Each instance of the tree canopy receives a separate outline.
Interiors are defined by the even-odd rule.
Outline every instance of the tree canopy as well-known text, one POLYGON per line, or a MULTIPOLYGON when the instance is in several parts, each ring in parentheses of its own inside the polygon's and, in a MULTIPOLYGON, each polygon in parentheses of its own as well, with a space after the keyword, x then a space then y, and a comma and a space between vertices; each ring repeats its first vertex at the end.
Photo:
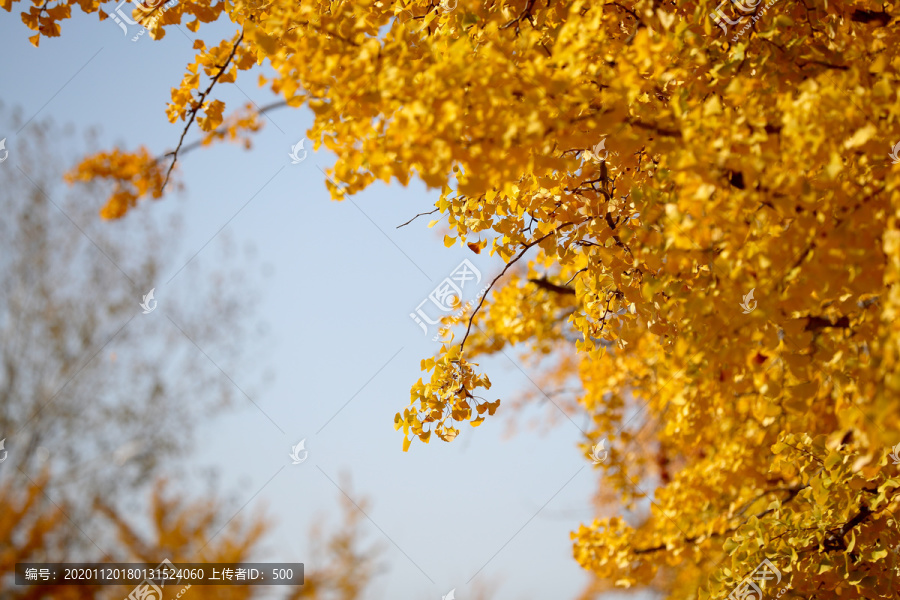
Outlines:
MULTIPOLYGON (((187 0, 163 11, 160 1, 133 10, 157 40, 176 22, 202 35, 202 24, 227 19, 236 27, 228 40, 195 42, 196 57, 172 91, 173 149, 115 149, 84 159, 69 180, 111 179, 116 186, 101 215, 114 220, 145 199, 162 197, 173 179, 187 129, 199 126, 204 146, 220 140, 246 140, 261 125, 256 107, 226 107, 215 92, 258 63, 272 68, 260 81, 293 107, 307 106, 316 116, 308 137, 336 155, 327 185, 337 201, 380 182, 420 180, 440 193, 435 215, 448 217, 445 242, 499 255, 507 265, 455 338, 422 363, 423 378, 412 387, 411 403, 394 417, 407 450, 412 440, 455 439, 464 420, 474 426, 503 409, 474 360, 510 347, 527 348, 549 380, 575 388, 559 405, 591 416, 581 443, 586 451, 606 439, 609 457, 597 463, 629 509, 651 501, 643 518, 602 517, 572 533, 574 558, 586 569, 620 587, 659 585, 670 598, 727 597, 766 560, 778 570, 782 597, 897 598, 898 554, 897 492, 900 409, 900 178, 890 148, 899 140, 897 7, 894 3, 680 0, 391 2, 354 0, 201 2, 187 0)), ((32 2, 21 18, 39 37, 59 35, 72 6, 107 17, 97 0, 32 2)), ((774 581, 751 579, 774 597, 774 581)), ((7 11, 19 2, 0 0, 7 11)))

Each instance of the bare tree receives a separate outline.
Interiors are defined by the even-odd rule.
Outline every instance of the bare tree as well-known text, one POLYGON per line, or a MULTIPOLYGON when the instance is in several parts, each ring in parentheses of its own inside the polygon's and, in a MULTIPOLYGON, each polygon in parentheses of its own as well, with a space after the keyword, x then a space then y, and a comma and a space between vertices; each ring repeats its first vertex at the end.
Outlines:
MULTIPOLYGON (((217 264, 213 273, 199 271, 197 259, 180 272, 187 259, 178 256, 174 242, 179 239, 179 222, 142 214, 112 223, 102 221, 97 214, 107 191, 98 185, 66 187, 61 175, 93 145, 93 135, 82 143, 50 122, 31 122, 7 145, 10 155, 0 166, 0 408, 0 437, 9 456, 0 467, 0 487, 33 482, 44 467, 51 471, 48 499, 83 508, 82 518, 90 518, 91 497, 101 495, 109 502, 136 507, 143 494, 133 493, 159 475, 174 476, 173 458, 191 446, 193 425, 227 404, 249 387, 240 379, 239 359, 253 309, 235 268, 229 271, 217 264), (158 312, 145 314, 140 306, 143 296, 176 273, 191 289, 168 298, 158 312)), ((222 249, 218 240, 203 250, 204 265, 222 249)), ((11 120, 15 131, 23 120, 15 115, 11 120)))

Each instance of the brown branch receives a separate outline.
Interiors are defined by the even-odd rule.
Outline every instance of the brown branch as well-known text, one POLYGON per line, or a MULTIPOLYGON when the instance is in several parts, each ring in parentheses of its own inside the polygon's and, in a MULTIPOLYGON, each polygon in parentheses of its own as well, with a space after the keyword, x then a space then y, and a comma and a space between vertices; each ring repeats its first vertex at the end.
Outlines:
MULTIPOLYGON (((46 10, 50 0, 45 0, 41 6, 37 16, 38 22, 41 19, 43 14, 46 10)), ((39 33, 44 33, 42 27, 39 23, 39 33)), ((49 19, 49 13, 48 16, 49 19)))
POLYGON ((850 328, 850 319, 846 316, 840 317, 837 321, 833 322, 823 317, 815 316, 810 316, 806 325, 803 331, 815 331, 826 328, 850 328))
POLYGON ((850 18, 851 21, 867 24, 873 21, 878 21, 881 27, 885 27, 891 20, 891 16, 883 10, 880 12, 862 9, 855 9, 850 18))
MULTIPOLYGON (((788 497, 781 501, 784 503, 789 502, 795 498, 802 489, 808 487, 808 484, 796 487, 782 487, 770 489, 763 492, 745 504, 742 509, 738 514, 741 515, 745 509, 771 493, 780 492, 788 492, 788 497)), ((634 550, 634 554, 645 554, 667 549, 665 544, 661 545, 645 548, 639 548, 634 550)), ((741 526, 748 521, 741 522, 741 524, 717 533, 709 534, 709 537, 719 537, 733 533, 741 526)), ((704 536, 696 536, 683 539, 683 543, 694 543, 704 536)), ((756 518, 760 518, 772 510, 767 510, 754 516, 756 518)))
POLYGON ((788 270, 788 271, 792 271, 797 268, 801 266, 806 259, 816 248, 816 241, 811 241, 802 252, 788 270))
POLYGON ((509 28, 513 25, 518 24, 521 20, 527 16, 530 16, 530 12, 532 8, 535 3, 535 0, 528 0, 527 4, 525 8, 519 16, 515 19, 511 21, 500 27, 501 30, 509 28))
MULTIPOLYGON (((847 546, 843 539, 852 529, 868 520, 874 513, 866 504, 861 504, 858 513, 841 526, 834 537, 833 541, 826 539, 825 550, 846 550, 847 546)), ((636 554, 647 554, 667 549, 665 544, 644 548, 639 548, 632 551, 636 554)), ((796 497, 801 489, 809 486, 802 486, 798 488, 781 488, 781 491, 789 491, 791 496, 783 502, 789 501, 796 497)), ((814 551, 817 547, 816 543, 799 549, 799 552, 814 551)), ((699 540, 700 536, 683 539, 684 543, 693 543, 699 540)), ((736 530, 735 528, 721 533, 711 534, 717 537, 736 530)), ((756 516, 758 518, 772 510, 768 510, 756 516)), ((895 494, 889 500, 888 504, 893 501, 895 494)), ((786 534, 782 534, 774 539, 781 537, 786 534)))
POLYGON ((851 530, 869 518, 874 513, 865 505, 861 505, 858 513, 846 523, 842 527, 839 533, 842 539, 851 530))
MULTIPOLYGON (((288 101, 278 101, 258 109, 257 114, 261 115, 274 109, 289 106, 288 101)), ((185 145, 180 150, 180 155, 183 155, 203 145, 204 139, 200 139, 185 145)), ((217 134, 224 134, 228 129, 227 125, 218 128, 210 133, 217 134)), ((172 154, 171 152, 163 155, 155 159, 157 163, 161 161, 167 156, 172 154)))
POLYGON ((617 2, 612 2, 608 4, 608 5, 617 7, 621 9, 633 17, 637 22, 642 22, 639 16, 631 9, 624 6, 617 2))
MULTIPOLYGON (((860 504, 859 512, 848 521, 842 525, 838 531, 833 536, 829 534, 824 541, 824 549, 826 552, 831 551, 846 551, 847 545, 843 538, 854 528, 858 525, 864 522, 875 513, 864 504, 860 504)), ((809 551, 817 548, 814 544, 801 549, 809 551)))
POLYGON ((782 502, 782 503, 791 501, 800 491, 808 486, 808 484, 798 486, 773 488, 763 492, 756 497, 749 501, 738 510, 736 514, 740 516, 755 503, 770 493, 777 492, 787 492, 788 496, 782 502))
POLYGON ((545 277, 540 279, 532 278, 528 279, 528 281, 533 283, 541 288, 555 293, 562 294, 575 295, 576 291, 572 288, 552 283, 545 277))
POLYGON ((619 222, 613 223, 611 216, 611 213, 607 212, 605 216, 606 222, 610 228, 613 232, 612 237, 618 246, 625 250, 632 259, 634 258, 633 254, 629 247, 623 243, 619 236, 614 232, 619 222))
POLYGON ((816 461, 820 464, 824 466, 824 462, 817 456, 806 450, 790 444, 782 442, 787 446, 797 451, 807 455, 811 458, 816 461))
POLYGON ((316 31, 322 34, 326 35, 330 35, 339 40, 350 45, 355 47, 359 47, 361 45, 354 41, 347 38, 336 32, 323 29, 318 26, 319 25, 311 24, 309 26, 316 31))
MULTIPOLYGON (((667 549, 667 545, 663 544, 661 545, 645 548, 637 548, 633 550, 633 553, 638 555, 643 554, 647 554, 667 549)), ((690 544, 696 542, 700 537, 690 537, 688 538, 684 538, 683 543, 690 544)))
POLYGON ((460 344, 460 355, 462 355, 463 349, 469 335, 474 318, 482 306, 490 291, 496 283, 507 271, 511 266, 521 259, 528 250, 550 236, 559 232, 563 228, 574 223, 564 223, 554 230, 549 232, 543 236, 523 245, 522 250, 508 262, 501 272, 494 278, 480 298, 479 302, 468 321, 466 332, 460 344))
POLYGON ((602 336, 606 325, 609 321, 607 318, 610 313, 610 307, 611 303, 614 298, 618 298, 620 292, 617 288, 614 293, 608 296, 603 316, 602 315, 601 321, 600 328, 596 336, 591 336, 592 340, 595 339, 600 339, 602 344, 602 338, 599 337, 602 336))
MULTIPOLYGON (((610 6, 618 8, 622 10, 634 18, 637 23, 633 32, 626 38, 625 43, 626 46, 630 46, 634 38, 641 27, 646 27, 645 23, 640 18, 633 10, 624 6, 617 2, 612 2, 604 5, 603 8, 610 6)), ((624 22, 620 22, 620 23, 624 29, 624 22)))
POLYGON ((638 128, 653 131, 663 136, 681 138, 682 136, 681 132, 677 130, 664 128, 657 125, 648 124, 636 119, 627 119, 626 122, 631 125, 638 128))
POLYGON ((229 56, 216 74, 212 79, 208 87, 200 96, 196 104, 191 111, 190 117, 182 133, 177 146, 175 150, 165 155, 172 156, 172 162, 167 170, 166 177, 160 189, 164 189, 168 182, 172 171, 177 161, 178 154, 182 147, 186 135, 195 119, 197 114, 202 107, 206 98, 220 77, 228 67, 235 55, 244 35, 242 30, 229 56))
POLYGON ((412 218, 406 222, 396 227, 398 229, 409 224, 420 216, 429 215, 439 211, 439 210, 440 209, 436 208, 433 210, 428 212, 420 213, 416 215, 412 218))
POLYGON ((849 67, 844 65, 838 65, 819 60, 809 60, 802 63, 796 63, 801 69, 809 65, 816 65, 831 69, 845 71, 849 70, 849 67))
POLYGON ((567 281, 565 285, 568 286, 568 284, 572 282, 580 273, 587 271, 587 267, 585 267, 575 272, 575 274, 567 281))

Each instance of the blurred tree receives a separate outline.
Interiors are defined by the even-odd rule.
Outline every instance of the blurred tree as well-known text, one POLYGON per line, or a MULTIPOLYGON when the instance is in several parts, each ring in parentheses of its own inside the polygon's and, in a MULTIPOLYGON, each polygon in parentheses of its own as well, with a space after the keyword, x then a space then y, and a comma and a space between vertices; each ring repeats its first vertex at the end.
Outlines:
POLYGON ((325 565, 305 578, 305 584, 291 599, 305 599, 351 600, 363 597, 368 585, 376 573, 375 559, 384 549, 380 547, 362 548, 360 526, 369 502, 361 501, 358 507, 351 502, 348 496, 341 494, 340 501, 342 512, 342 529, 326 538, 321 524, 316 524, 311 532, 312 548, 309 555, 315 557, 317 562, 325 565))
MULTIPOLYGON (((149 525, 144 533, 135 526, 134 515, 127 518, 97 496, 95 507, 115 534, 116 541, 104 548, 102 561, 142 563, 156 565, 167 559, 177 567, 181 563, 236 563, 258 561, 268 522, 261 516, 228 518, 228 511, 211 499, 189 501, 168 492, 169 487, 163 479, 154 484, 149 505, 149 525)), ((83 535, 68 525, 65 513, 71 508, 64 503, 53 507, 40 500, 47 494, 49 471, 46 467, 37 479, 18 490, 0 486, 0 539, 5 541, 0 547, 0 596, 6 600, 88 600, 127 597, 132 588, 125 586, 89 586, 9 585, 16 562, 86 562, 80 552, 73 552, 72 536, 83 535)), ((341 526, 327 534, 318 526, 310 533, 320 567, 304 572, 304 585, 279 588, 242 585, 204 586, 165 585, 162 600, 172 600, 183 590, 181 597, 221 600, 245 600, 275 596, 288 600, 360 600, 374 576, 374 562, 378 548, 362 548, 361 510, 342 495, 341 526)))
MULTIPOLYGON (((189 297, 159 301, 160 311, 144 315, 140 305, 143 295, 181 267, 177 252, 178 220, 136 219, 115 230, 97 222, 95 201, 105 193, 100 185, 70 191, 58 183, 69 159, 85 149, 68 133, 48 122, 32 122, 16 144, 16 156, 0 168, 0 249, 0 439, 4 440, 6 459, 0 467, 0 487, 10 485, 10 477, 21 472, 34 479, 44 466, 53 474, 43 484, 52 499, 67 502, 77 513, 72 519, 86 527, 92 511, 85 490, 103 494, 109 501, 136 507, 142 494, 130 493, 148 485, 161 471, 173 477, 179 464, 172 460, 191 446, 193 425, 228 405, 238 391, 199 348, 207 349, 233 377, 241 372, 238 361, 253 305, 247 293, 231 294, 226 290, 242 288, 238 274, 221 266, 203 275, 188 266, 180 276, 192 279, 189 297)), ((81 539, 85 552, 97 551, 81 539)))
POLYGON ((69 524, 62 509, 45 500, 49 473, 46 466, 35 480, 29 481, 24 477, 6 477, 0 488, 0 588, 0 598, 7 600, 38 600, 52 596, 57 600, 71 600, 94 597, 100 593, 100 586, 69 586, 61 587, 38 585, 18 588, 12 584, 16 562, 68 562, 78 562, 71 549, 81 547, 83 534, 69 524), (14 480, 25 485, 14 486, 8 483, 14 480))
MULTIPOLYGON (((0 598, 11 600, 123 598, 131 589, 113 586, 10 586, 16 562, 162 562, 239 562, 260 559, 267 522, 259 517, 229 519, 229 508, 210 497, 192 503, 171 494, 160 473, 174 474, 170 459, 189 448, 193 423, 228 405, 235 392, 231 383, 193 348, 184 351, 185 336, 168 322, 140 327, 142 297, 166 269, 174 270, 178 220, 135 219, 123 229, 112 229, 97 221, 91 199, 103 197, 102 184, 63 193, 57 188, 66 157, 77 156, 71 134, 46 121, 29 124, 29 135, 18 138, 14 170, 8 163, 0 172, 0 206, 5 216, 0 222, 0 376, 0 439, 5 439, 6 459, 0 467, 0 598), (121 506, 148 506, 148 520, 121 506)), ((286 588, 285 599, 358 600, 374 575, 375 549, 361 548, 360 510, 342 495, 342 526, 327 536, 319 526, 311 534, 319 569, 306 572, 306 586, 286 588)), ((192 280, 192 302, 165 307, 199 347, 215 346, 218 362, 234 362, 251 308, 244 293, 239 303, 224 292, 237 278, 221 270, 206 281, 192 280), (225 337, 216 325, 221 319, 231 324, 225 337)), ((236 600, 262 596, 249 586, 202 587, 189 590, 195 597, 236 600)))

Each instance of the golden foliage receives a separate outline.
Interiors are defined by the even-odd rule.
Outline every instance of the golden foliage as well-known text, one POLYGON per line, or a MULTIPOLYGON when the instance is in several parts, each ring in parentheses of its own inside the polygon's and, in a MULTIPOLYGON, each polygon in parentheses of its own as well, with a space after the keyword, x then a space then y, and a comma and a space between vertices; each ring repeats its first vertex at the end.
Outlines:
MULTIPOLYGON (((168 492, 169 487, 163 479, 154 486, 149 503, 149 533, 139 533, 143 529, 110 504, 100 499, 95 499, 94 508, 111 526, 119 543, 103 556, 104 562, 130 562, 157 565, 166 557, 173 563, 226 563, 259 562, 260 545, 269 526, 260 516, 228 518, 228 512, 213 500, 186 501, 168 492)), ((0 538, 7 542, 0 546, 0 579, 12 576, 17 562, 85 562, 84 556, 74 555, 70 549, 71 536, 85 535, 71 521, 67 504, 53 502, 46 493, 50 476, 46 470, 37 481, 29 481, 22 491, 15 491, 14 485, 0 486, 0 538)), ((285 600, 357 600, 362 598, 374 574, 374 548, 362 549, 361 529, 362 513, 359 507, 342 496, 342 520, 339 530, 326 533, 318 526, 311 532, 318 561, 316 567, 305 572, 304 585, 282 588, 285 600)), ((50 596, 64 600, 106 598, 110 589, 116 589, 119 597, 126 597, 131 589, 95 586, 49 586, 38 583, 7 592, 15 599, 37 599, 50 596)), ((263 595, 264 589, 252 586, 232 584, 225 586, 203 586, 190 593, 220 600, 246 600, 263 595)))
MULTIPOLYGON (((16 562, 77 562, 77 557, 67 554, 65 547, 71 530, 62 508, 48 503, 44 494, 49 475, 46 469, 36 481, 30 480, 20 489, 14 489, 12 485, 0 486, 0 505, 3 509, 0 513, 0 537, 4 542, 0 547, 0 581, 14 576, 16 562)), ((64 600, 74 600, 84 598, 92 598, 100 593, 100 586, 77 586, 61 587, 45 585, 38 582, 19 592, 9 592, 9 598, 22 599, 37 599, 50 596, 64 600)))
POLYGON ((80 163, 76 169, 66 175, 66 180, 70 183, 77 181, 89 181, 97 179, 108 179, 114 181, 114 190, 101 212, 102 218, 113 219, 122 217, 128 209, 133 208, 139 198, 148 196, 159 199, 163 194, 163 184, 165 173, 161 164, 152 157, 147 149, 143 147, 136 152, 126 153, 116 151, 100 153, 80 163))

